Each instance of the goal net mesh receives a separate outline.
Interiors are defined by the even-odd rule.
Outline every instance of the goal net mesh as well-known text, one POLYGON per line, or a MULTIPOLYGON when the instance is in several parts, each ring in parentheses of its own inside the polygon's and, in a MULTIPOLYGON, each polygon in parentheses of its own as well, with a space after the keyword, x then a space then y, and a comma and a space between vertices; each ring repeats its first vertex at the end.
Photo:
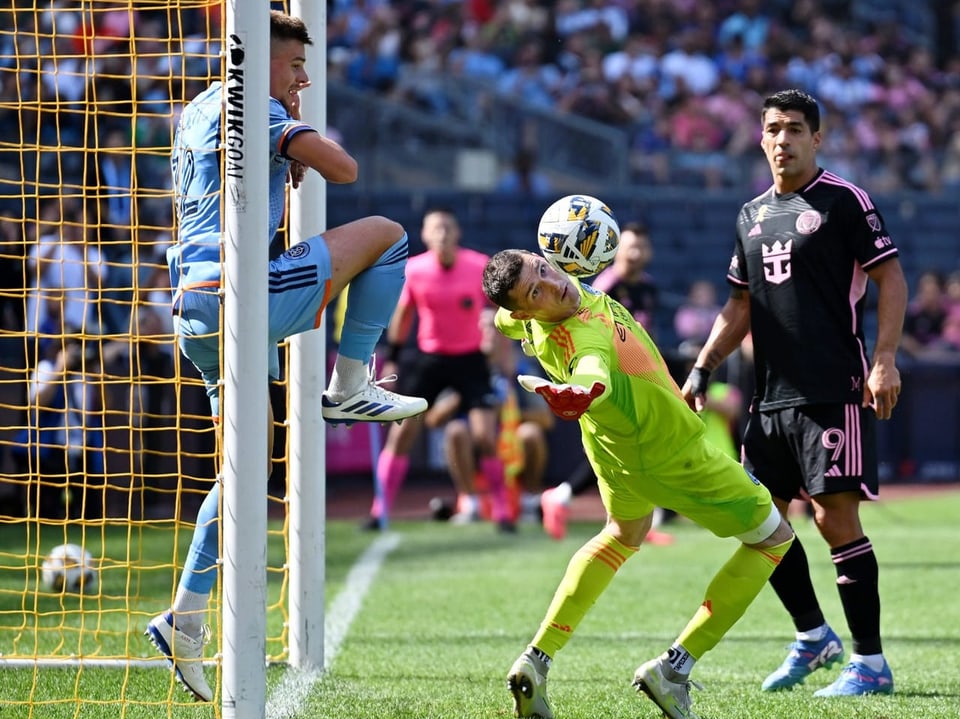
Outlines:
MULTIPOLYGON (((184 102, 221 75, 223 9, 219 2, 114 0, 13 0, 0 10, 0 422, 0 703, 12 709, 10 716, 179 716, 177 706, 191 703, 143 636, 147 621, 170 606, 192 533, 196 512, 218 470, 218 441, 199 373, 178 352, 174 340, 165 252, 174 233, 169 155, 177 119, 184 102), (90 575, 80 588, 73 587, 73 575, 84 573, 85 561, 43 565, 55 546, 73 543, 89 554, 90 575), (117 706, 85 713, 85 705, 117 706)), ((286 656, 286 518, 282 470, 277 472, 280 486, 270 499, 268 659, 282 662, 286 656)), ((220 680, 217 644, 206 649, 208 681, 220 680)), ((216 638, 220 591, 215 590, 208 619, 216 638)), ((286 464, 283 437, 274 452, 281 470, 286 464)), ((285 397, 285 388, 274 386, 274 397, 285 397)))

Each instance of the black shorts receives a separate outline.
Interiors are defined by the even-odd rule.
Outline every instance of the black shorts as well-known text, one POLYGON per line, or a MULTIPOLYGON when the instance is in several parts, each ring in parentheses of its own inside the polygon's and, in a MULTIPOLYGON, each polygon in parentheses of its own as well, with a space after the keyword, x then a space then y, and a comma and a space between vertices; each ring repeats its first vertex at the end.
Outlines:
POLYGON ((804 406, 766 412, 751 412, 743 438, 744 466, 779 499, 790 500, 805 493, 810 496, 856 490, 869 499, 877 499, 878 482, 875 416, 872 409, 853 404, 829 404, 804 406))
POLYGON ((397 391, 407 395, 424 397, 431 406, 442 390, 449 389, 455 390, 461 397, 460 410, 465 411, 475 408, 492 408, 497 406, 498 401, 492 385, 491 376, 486 356, 480 352, 461 355, 446 355, 421 353, 407 366, 402 366, 398 372, 397 391))

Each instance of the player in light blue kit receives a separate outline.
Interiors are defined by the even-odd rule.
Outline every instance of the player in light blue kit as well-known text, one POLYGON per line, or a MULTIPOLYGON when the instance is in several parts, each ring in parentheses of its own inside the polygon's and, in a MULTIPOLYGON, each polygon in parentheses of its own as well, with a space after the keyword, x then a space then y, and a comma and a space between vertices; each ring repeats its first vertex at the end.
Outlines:
MULTIPOLYGON (((375 215, 337 227, 294 246, 269 264, 269 344, 271 377, 279 376, 278 342, 286 337, 318 327, 326 304, 350 284, 341 342, 330 383, 322 398, 322 413, 327 422, 396 421, 425 412, 427 401, 386 391, 376 382, 372 359, 374 349, 394 310, 403 284, 408 253, 408 236, 398 223, 375 215)), ((176 134, 171 162, 177 203, 178 241, 167 253, 174 292, 173 307, 180 348, 203 376, 215 420, 219 416, 221 236, 221 167, 223 86, 217 81, 185 107, 176 134)), ((284 211, 286 182, 298 187, 308 167, 315 169, 329 182, 348 183, 357 179, 357 162, 341 147, 299 119, 299 92, 310 85, 305 68, 305 45, 313 43, 302 20, 274 11, 270 15, 270 108, 269 241, 278 229, 284 211)), ((215 484, 200 508, 193 538, 172 608, 151 620, 145 633, 170 662, 180 683, 199 700, 210 701, 214 695, 203 674, 204 617, 214 582, 219 554, 219 484, 215 484)), ((268 456, 272 456, 272 433, 268 433, 268 456)), ((267 410, 272 427, 272 407, 267 410)))

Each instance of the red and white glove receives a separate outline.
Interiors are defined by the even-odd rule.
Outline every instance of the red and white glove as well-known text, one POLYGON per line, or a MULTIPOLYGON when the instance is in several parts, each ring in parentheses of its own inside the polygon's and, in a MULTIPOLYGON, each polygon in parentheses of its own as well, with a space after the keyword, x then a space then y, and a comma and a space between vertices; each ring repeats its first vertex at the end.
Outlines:
POLYGON ((537 393, 545 399, 553 413, 562 419, 569 420, 577 419, 585 413, 594 399, 601 395, 605 390, 605 385, 595 381, 590 389, 580 385, 556 384, 542 378, 530 375, 518 375, 517 379, 522 388, 529 392, 537 393))

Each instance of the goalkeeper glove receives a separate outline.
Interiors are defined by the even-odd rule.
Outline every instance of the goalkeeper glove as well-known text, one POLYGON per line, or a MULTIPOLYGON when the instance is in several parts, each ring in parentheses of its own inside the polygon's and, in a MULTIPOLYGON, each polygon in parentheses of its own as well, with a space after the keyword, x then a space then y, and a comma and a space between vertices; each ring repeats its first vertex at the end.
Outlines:
POLYGON ((518 383, 527 391, 537 393, 545 399, 551 409, 558 417, 568 420, 578 419, 586 412, 593 400, 602 394, 605 390, 605 385, 595 381, 590 389, 579 385, 561 384, 556 384, 539 377, 528 375, 518 375, 518 383))

